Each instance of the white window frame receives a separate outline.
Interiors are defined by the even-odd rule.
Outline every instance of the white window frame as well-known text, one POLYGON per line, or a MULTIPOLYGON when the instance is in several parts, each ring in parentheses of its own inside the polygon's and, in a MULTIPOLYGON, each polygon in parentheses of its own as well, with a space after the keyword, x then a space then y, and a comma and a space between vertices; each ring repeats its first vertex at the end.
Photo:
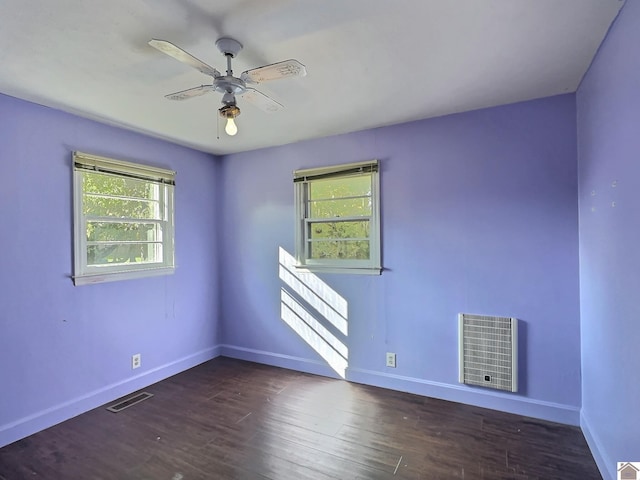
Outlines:
POLYGON ((379 160, 361 162, 308 169, 297 170, 293 172, 296 213, 295 243, 296 251, 296 266, 300 269, 317 272, 380 275, 383 269, 381 263, 380 212, 379 160), (342 259, 313 259, 309 257, 308 223, 312 220, 308 213, 308 200, 309 184, 316 180, 332 178, 337 179, 365 174, 371 176, 371 192, 372 210, 369 219, 369 240, 370 258, 366 260, 342 259))
POLYGON ((174 197, 175 171, 107 158, 77 151, 72 154, 73 169, 74 245, 74 268, 73 281, 76 286, 81 285, 171 274, 175 271, 174 252, 174 197), (159 189, 160 209, 163 213, 157 222, 162 232, 162 242, 163 258, 161 262, 140 264, 120 264, 112 266, 100 265, 102 266, 88 265, 87 221, 99 218, 84 215, 83 200, 83 177, 85 172, 98 172, 116 176, 139 179, 157 185, 159 189))

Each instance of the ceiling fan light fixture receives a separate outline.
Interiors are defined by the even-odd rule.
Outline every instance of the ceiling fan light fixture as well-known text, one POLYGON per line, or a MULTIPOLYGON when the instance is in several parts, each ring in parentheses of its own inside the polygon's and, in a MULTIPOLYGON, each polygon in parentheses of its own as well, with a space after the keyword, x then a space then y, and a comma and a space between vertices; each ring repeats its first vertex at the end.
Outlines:
POLYGON ((238 130, 237 126, 235 123, 234 119, 231 117, 227 119, 227 122, 225 128, 225 132, 230 136, 234 136, 237 134, 238 130))
POLYGON ((225 131, 229 136, 233 136, 237 134, 238 130, 237 126, 234 119, 241 113, 239 108, 233 104, 227 104, 219 109, 219 113, 221 117, 227 120, 225 127, 225 131))

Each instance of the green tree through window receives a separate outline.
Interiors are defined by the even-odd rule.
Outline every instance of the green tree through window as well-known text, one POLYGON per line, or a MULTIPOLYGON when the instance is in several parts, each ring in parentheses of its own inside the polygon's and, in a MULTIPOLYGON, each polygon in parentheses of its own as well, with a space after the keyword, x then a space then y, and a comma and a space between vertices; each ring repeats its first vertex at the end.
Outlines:
POLYGON ((308 207, 309 227, 308 239, 311 258, 350 259, 369 259, 370 255, 369 239, 370 235, 369 220, 372 212, 371 189, 371 174, 341 178, 320 180, 309 183, 308 207))
POLYGON ((155 262, 162 253, 159 232, 158 224, 147 220, 160 220, 160 203, 158 186, 142 180, 99 173, 85 173, 83 177, 83 214, 89 218, 86 225, 88 264, 97 265, 120 263, 136 263, 155 262))

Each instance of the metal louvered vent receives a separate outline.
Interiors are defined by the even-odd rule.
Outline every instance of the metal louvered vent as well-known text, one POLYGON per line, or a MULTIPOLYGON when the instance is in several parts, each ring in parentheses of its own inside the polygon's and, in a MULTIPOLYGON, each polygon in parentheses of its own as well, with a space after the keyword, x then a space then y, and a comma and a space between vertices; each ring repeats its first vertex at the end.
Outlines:
POLYGON ((517 372, 517 318, 464 314, 460 313, 459 318, 459 353, 460 357, 459 372, 459 379, 460 383, 485 387, 512 392, 516 392, 518 387, 517 372))
POLYGON ((146 399, 150 398, 154 395, 147 392, 143 392, 133 396, 120 401, 117 403, 108 407, 107 406, 107 410, 117 413, 146 399))

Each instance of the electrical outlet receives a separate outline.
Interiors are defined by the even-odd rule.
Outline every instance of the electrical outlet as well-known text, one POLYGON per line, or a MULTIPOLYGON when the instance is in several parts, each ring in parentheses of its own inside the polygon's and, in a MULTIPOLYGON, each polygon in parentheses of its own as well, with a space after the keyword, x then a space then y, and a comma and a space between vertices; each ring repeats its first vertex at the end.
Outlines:
POLYGON ((134 354, 131 359, 131 363, 132 369, 136 369, 140 367, 141 365, 141 354, 134 354))
POLYGON ((386 366, 389 367, 395 368, 396 366, 396 355, 395 353, 387 352, 386 355, 386 366))

